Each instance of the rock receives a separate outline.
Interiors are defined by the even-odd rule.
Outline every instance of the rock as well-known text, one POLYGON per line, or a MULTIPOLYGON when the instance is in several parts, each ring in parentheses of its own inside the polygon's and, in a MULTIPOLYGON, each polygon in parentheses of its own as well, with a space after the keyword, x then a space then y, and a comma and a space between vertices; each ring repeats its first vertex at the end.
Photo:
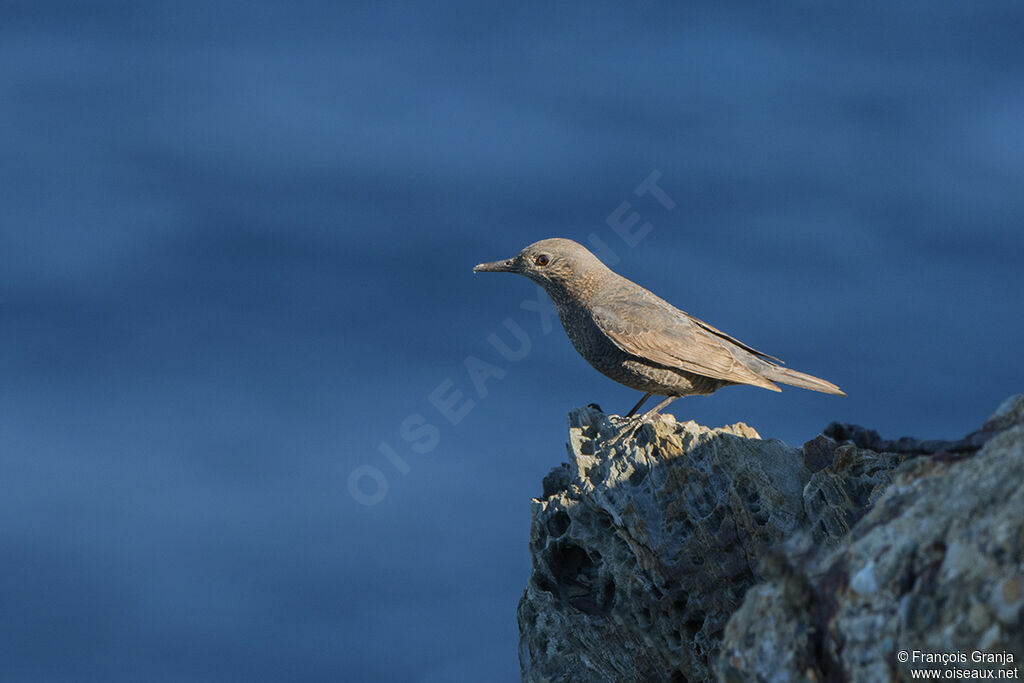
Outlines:
POLYGON ((835 452, 838 446, 836 442, 829 438, 823 435, 819 435, 814 439, 805 443, 802 449, 805 465, 810 472, 815 473, 832 464, 834 460, 835 452))
POLYGON ((878 432, 854 424, 834 422, 829 424, 824 431, 825 436, 840 442, 850 442, 861 448, 882 452, 917 455, 934 454, 943 452, 954 453, 973 452, 979 450, 988 440, 1009 426, 1020 422, 1024 417, 1024 393, 1006 399, 984 425, 979 429, 958 440, 953 441, 937 440, 922 440, 911 437, 903 437, 893 440, 882 439, 878 432))
MULTIPOLYGON (((775 553, 785 559, 774 564, 771 580, 752 589, 728 624, 717 669, 720 680, 828 680, 859 681, 912 680, 911 670, 925 665, 899 662, 897 654, 900 650, 964 654, 969 660, 958 667, 1015 668, 1024 656, 1024 462, 1024 425, 1018 408, 1014 419, 1004 420, 998 412, 985 428, 993 433, 974 457, 924 457, 908 459, 886 474, 884 458, 895 464, 900 457, 890 454, 874 454, 849 446, 851 457, 861 461, 860 474, 838 486, 839 491, 859 490, 866 507, 844 534, 841 522, 856 515, 857 498, 831 493, 836 506, 822 505, 826 516, 837 521, 811 553, 792 539, 775 553), (973 664, 969 659, 974 651, 1011 654, 1014 664, 973 664)), ((813 477, 804 494, 811 493, 816 484, 813 477)))
POLYGON ((866 512, 892 479, 894 467, 905 458, 896 454, 880 453, 850 445, 836 447, 832 463, 813 474, 803 492, 804 508, 807 514, 810 531, 814 542, 834 546, 866 512))
POLYGON ((1016 424, 1020 424, 1024 423, 1024 394, 1012 396, 1003 401, 993 414, 982 427, 982 431, 995 431, 1004 430, 1016 424))
POLYGON ((544 479, 542 497, 532 502, 530 542, 532 573, 519 607, 520 659, 523 681, 831 681, 911 680, 911 664, 897 661, 898 651, 1002 653, 1016 662, 958 665, 1013 669, 1024 657, 1024 394, 1006 400, 981 429, 958 441, 887 440, 864 427, 834 426, 799 449, 760 436, 744 424, 712 429, 666 416, 627 434, 620 417, 603 415, 595 405, 570 413, 568 460, 544 479))
POLYGON ((525 681, 698 681, 712 676, 724 625, 750 585, 759 580, 758 557, 795 531, 803 518, 802 491, 810 476, 799 450, 774 440, 764 441, 746 424, 710 429, 691 422, 677 423, 670 415, 642 426, 630 438, 620 438, 619 421, 589 407, 570 414, 569 463, 545 478, 543 497, 532 502, 530 545, 534 569, 519 607, 521 668, 525 681))

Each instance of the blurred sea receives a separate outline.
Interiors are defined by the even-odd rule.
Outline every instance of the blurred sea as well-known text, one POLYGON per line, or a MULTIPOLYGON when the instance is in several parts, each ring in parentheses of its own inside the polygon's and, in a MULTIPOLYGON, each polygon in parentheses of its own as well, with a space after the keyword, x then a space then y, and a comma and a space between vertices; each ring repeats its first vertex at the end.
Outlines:
POLYGON ((565 413, 591 401, 620 414, 638 397, 587 367, 558 328, 545 335, 536 314, 519 306, 535 289, 525 278, 471 275, 474 263, 508 257, 540 237, 600 238, 616 252, 618 271, 738 338, 845 388, 846 400, 788 388, 781 395, 742 387, 675 403, 668 412, 712 425, 745 421, 767 436, 801 444, 834 420, 859 422, 890 436, 957 437, 977 427, 1004 397, 1024 390, 1020 262, 1024 249, 1024 49, 1020 3, 658 3, 641 7, 608 3, 391 5, 314 2, 7 2, 0 7, 0 604, 0 679, 7 681, 518 681, 516 604, 528 575, 528 506, 544 475, 564 458, 565 413), (509 316, 531 335, 531 351, 519 362, 505 362, 486 340, 509 316), (378 506, 357 505, 348 489, 349 474, 359 466, 378 468, 389 486, 378 506), (445 380, 475 404, 456 426, 445 420, 427 398, 445 380), (634 248, 627 247, 606 222, 624 202, 653 228, 634 248), (398 433, 403 420, 417 414, 436 428, 437 446, 419 454, 398 433), (463 366, 467 355, 495 364, 507 373, 479 396, 463 366), (633 191, 654 170, 675 209, 633 191))

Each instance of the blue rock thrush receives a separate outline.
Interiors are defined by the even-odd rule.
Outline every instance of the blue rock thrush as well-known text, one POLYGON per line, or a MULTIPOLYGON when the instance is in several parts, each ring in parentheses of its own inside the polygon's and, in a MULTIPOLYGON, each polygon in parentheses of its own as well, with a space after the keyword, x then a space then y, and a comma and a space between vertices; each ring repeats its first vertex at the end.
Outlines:
POLYGON ((553 301, 566 333, 581 356, 607 377, 646 394, 626 416, 631 417, 653 394, 666 398, 636 420, 645 421, 677 398, 690 395, 708 395, 727 385, 747 384, 779 392, 776 382, 830 394, 845 395, 836 385, 816 377, 779 366, 782 361, 757 350, 678 309, 646 289, 613 272, 583 246, 569 239, 553 238, 531 244, 511 259, 476 265, 473 272, 508 272, 522 274, 541 285, 553 301))

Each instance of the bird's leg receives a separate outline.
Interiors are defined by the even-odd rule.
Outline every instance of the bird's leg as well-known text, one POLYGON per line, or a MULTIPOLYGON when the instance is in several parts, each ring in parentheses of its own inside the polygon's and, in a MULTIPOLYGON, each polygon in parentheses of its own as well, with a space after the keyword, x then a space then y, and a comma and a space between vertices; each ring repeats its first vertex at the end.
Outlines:
POLYGON ((651 393, 646 393, 643 397, 624 417, 632 417, 638 410, 653 394, 651 393))
POLYGON ((640 422, 644 422, 658 414, 660 410, 664 408, 680 396, 668 396, 652 409, 643 414, 640 418, 640 422))
POLYGON ((619 436, 620 439, 632 434, 643 424, 658 414, 658 412, 680 396, 670 396, 666 397, 656 406, 652 409, 639 416, 632 415, 647 399, 651 395, 647 395, 627 416, 626 424, 619 436))

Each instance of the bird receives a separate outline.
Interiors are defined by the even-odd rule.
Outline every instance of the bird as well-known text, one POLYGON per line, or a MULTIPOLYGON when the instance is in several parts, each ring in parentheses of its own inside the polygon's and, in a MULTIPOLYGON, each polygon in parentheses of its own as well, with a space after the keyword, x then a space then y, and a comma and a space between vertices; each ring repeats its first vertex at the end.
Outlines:
POLYGON ((624 417, 639 423, 650 420, 673 401, 683 396, 708 395, 728 385, 750 385, 777 392, 779 383, 833 395, 846 395, 838 386, 826 380, 781 366, 783 361, 758 350, 679 309, 648 290, 611 270, 583 245, 566 238, 549 238, 530 244, 510 259, 477 264, 472 271, 518 273, 538 283, 552 300, 564 329, 578 353, 594 368, 611 379, 645 395, 624 417), (655 407, 636 417, 636 413, 653 396, 663 397, 655 407))

